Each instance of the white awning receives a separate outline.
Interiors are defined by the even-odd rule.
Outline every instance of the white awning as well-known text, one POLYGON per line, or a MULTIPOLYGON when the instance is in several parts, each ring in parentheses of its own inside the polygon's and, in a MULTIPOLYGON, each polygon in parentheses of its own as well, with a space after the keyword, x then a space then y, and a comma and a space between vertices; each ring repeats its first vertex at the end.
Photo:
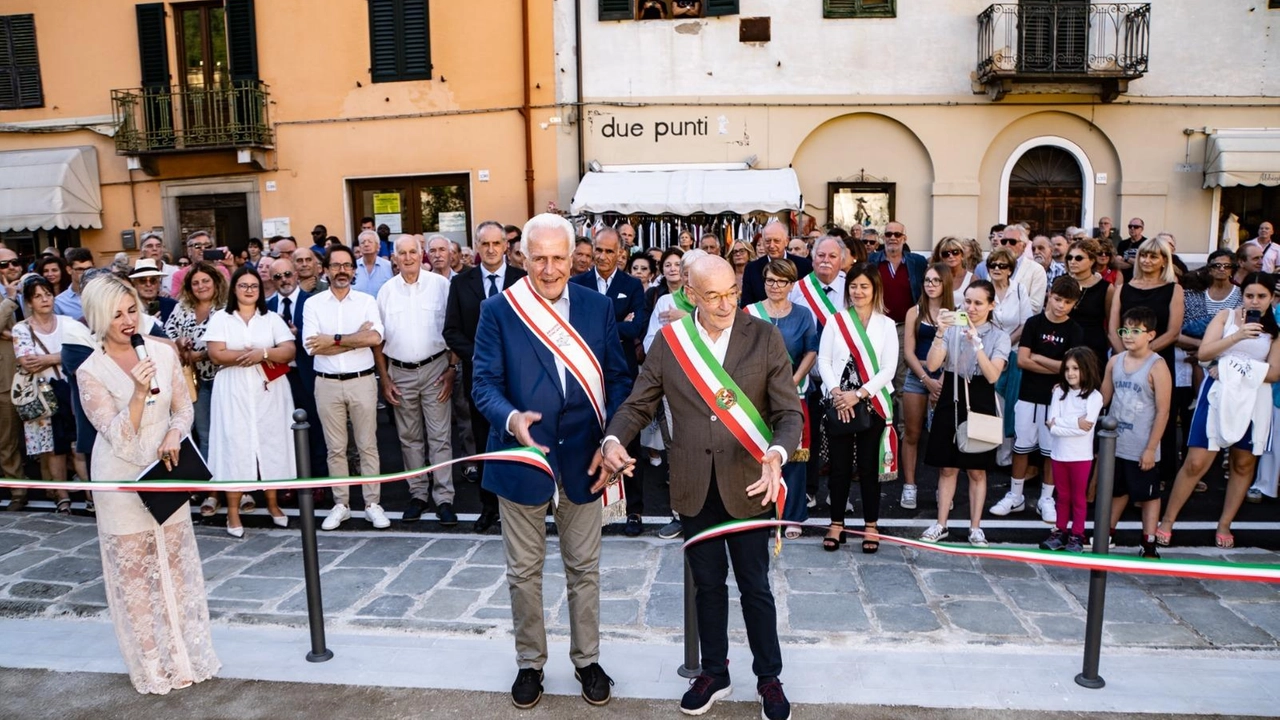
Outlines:
POLYGON ((48 229, 102 228, 102 204, 95 147, 90 146, 0 152, 0 231, 48 229))
POLYGON ((624 172, 588 172, 581 182, 571 204, 572 214, 611 212, 626 214, 671 214, 685 216, 700 212, 710 214, 729 212, 744 214, 756 211, 772 212, 801 209, 801 195, 796 174, 791 168, 770 170, 691 170, 624 172))
POLYGON ((1280 129, 1221 129, 1209 134, 1206 149, 1204 187, 1265 186, 1280 186, 1280 129))

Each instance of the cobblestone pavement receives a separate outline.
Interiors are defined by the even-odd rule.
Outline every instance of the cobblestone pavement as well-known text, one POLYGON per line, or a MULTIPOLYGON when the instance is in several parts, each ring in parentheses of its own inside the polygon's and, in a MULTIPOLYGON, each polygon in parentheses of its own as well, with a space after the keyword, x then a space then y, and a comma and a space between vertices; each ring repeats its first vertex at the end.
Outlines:
MULTIPOLYGON (((850 645, 867 642, 1024 645, 1031 647, 1082 642, 1088 579, 1086 572, 925 553, 884 544, 878 555, 821 551, 815 537, 788 543, 771 570, 784 643, 850 645)), ((511 630, 500 537, 348 532, 320 534, 319 547, 325 616, 330 629, 403 630, 505 637, 511 630)), ((1280 586, 1264 584, 1204 581, 1112 574, 1109 581, 1104 641, 1108 647, 1275 649, 1280 639, 1280 586)), ((96 530, 91 518, 59 518, 42 514, 1 514, 0 519, 0 617, 106 617, 96 530)), ((299 531, 254 531, 242 541, 229 538, 216 528, 196 528, 215 623, 305 626, 306 607, 299 531)), ((682 630, 682 562, 678 542, 645 538, 603 540, 601 620, 605 637, 677 641, 682 630)), ((545 593, 549 634, 566 638, 568 624, 562 565, 554 537, 550 538, 545 593)), ((1280 563, 1278 552, 1239 549, 1169 551, 1168 556, 1256 563, 1280 563)), ((735 592, 730 627, 737 639, 744 638, 735 592)))

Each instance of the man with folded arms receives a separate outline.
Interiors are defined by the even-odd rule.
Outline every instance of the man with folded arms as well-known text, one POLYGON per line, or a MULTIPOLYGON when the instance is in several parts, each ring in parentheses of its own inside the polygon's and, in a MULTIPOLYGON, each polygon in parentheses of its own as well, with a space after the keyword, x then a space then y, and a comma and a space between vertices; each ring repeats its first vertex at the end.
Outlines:
MULTIPOLYGON (((425 445, 429 444, 431 464, 452 460, 450 437, 452 411, 450 400, 456 373, 442 335, 449 284, 440 274, 422 271, 422 256, 416 237, 402 234, 394 244, 400 272, 380 288, 377 301, 386 339, 381 347, 374 346, 375 359, 385 399, 393 408, 406 471, 426 466, 425 445)), ((457 517, 453 509, 454 489, 451 470, 446 469, 434 473, 434 491, 431 474, 415 476, 408 481, 411 498, 402 518, 406 523, 419 520, 429 501, 434 499, 440 524, 447 527, 457 525, 457 517)))
POLYGON ((595 291, 568 282, 575 239, 572 226, 559 215, 545 214, 532 218, 523 228, 528 276, 482 302, 474 346, 474 400, 491 425, 487 449, 491 452, 523 446, 538 446, 546 453, 554 478, 535 468, 514 462, 490 462, 485 465, 482 486, 498 495, 519 671, 511 692, 514 706, 531 709, 541 699, 547 651, 542 590, 546 540, 546 514, 553 511, 564 565, 570 621, 570 654, 585 700, 594 706, 608 703, 612 681, 599 664, 599 565, 603 482, 593 483, 595 449, 609 416, 625 397, 629 382, 614 315, 613 301, 595 291))
MULTIPOLYGON (((727 260, 706 256, 692 265, 687 291, 696 306, 695 313, 665 327, 652 345, 632 392, 607 427, 602 445, 601 484, 635 468, 624 446, 651 421, 661 399, 667 398, 673 429, 669 451, 671 505, 681 516, 686 539, 728 520, 774 516, 775 502, 781 503, 782 465, 798 445, 804 422, 792 375, 792 367, 782 336, 772 324, 738 310, 735 273, 727 260)), ((791 709, 778 679, 782 666, 775 605, 768 578, 770 534, 765 528, 705 540, 686 551, 695 587, 702 674, 693 680, 680 705, 682 712, 699 716, 731 691, 728 664, 728 594, 726 580, 731 559, 737 581, 763 716, 767 720, 787 720, 791 709)))
MULTIPOLYGON (((361 475, 374 477, 381 472, 377 441, 377 385, 374 375, 374 357, 372 348, 382 343, 383 328, 375 298, 363 292, 353 292, 352 283, 356 270, 356 257, 346 246, 335 246, 328 252, 326 265, 331 281, 330 289, 309 297, 303 309, 303 342, 306 352, 314 357, 315 390, 317 411, 325 436, 329 475, 336 478, 351 475, 347 457, 348 438, 347 423, 351 422, 359 456, 361 475)), ((388 528, 390 523, 380 505, 380 484, 371 483, 362 485, 366 517, 376 529, 388 528)), ((322 524, 323 530, 334 530, 351 517, 349 506, 350 486, 333 486, 335 505, 322 524)))

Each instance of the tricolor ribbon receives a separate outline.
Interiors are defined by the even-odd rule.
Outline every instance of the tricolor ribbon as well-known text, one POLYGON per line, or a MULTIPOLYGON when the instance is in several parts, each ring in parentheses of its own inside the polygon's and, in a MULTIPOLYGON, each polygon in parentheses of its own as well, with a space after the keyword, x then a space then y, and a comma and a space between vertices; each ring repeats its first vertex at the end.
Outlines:
MULTIPOLYGON (((1259 564, 1177 559, 1153 559, 1128 556, 1068 553, 1035 549, 1009 548, 987 548, 927 542, 875 533, 846 529, 844 533, 875 538, 881 542, 892 543, 920 550, 938 552, 950 555, 997 559, 1023 563, 1091 570, 1200 579, 1280 583, 1280 566, 1259 564)), ((778 520, 750 519, 732 521, 711 527, 687 539, 682 546, 685 550, 699 543, 737 533, 803 523, 778 520)))
POLYGON ((354 484, 381 484, 423 475, 464 462, 517 462, 532 466, 554 476, 545 454, 533 447, 522 447, 507 450, 483 453, 444 462, 421 468, 383 475, 335 478, 291 479, 251 481, 201 481, 179 480, 151 481, 48 481, 0 479, 0 488, 24 489, 107 491, 237 492, 250 492, 258 490, 295 489, 312 489, 354 484))

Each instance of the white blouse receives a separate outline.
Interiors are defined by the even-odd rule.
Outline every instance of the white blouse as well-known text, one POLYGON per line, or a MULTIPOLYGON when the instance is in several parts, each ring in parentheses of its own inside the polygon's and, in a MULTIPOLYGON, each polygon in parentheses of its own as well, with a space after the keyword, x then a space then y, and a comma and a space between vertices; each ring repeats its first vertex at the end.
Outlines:
MULTIPOLYGON (((871 346, 876 352, 879 369, 870 379, 864 379, 862 386, 872 395, 891 384, 897 369, 900 350, 895 323, 888 317, 878 312, 873 312, 865 328, 871 346)), ((827 394, 840 387, 840 380, 851 353, 835 319, 826 323, 820 338, 817 367, 827 394)))

